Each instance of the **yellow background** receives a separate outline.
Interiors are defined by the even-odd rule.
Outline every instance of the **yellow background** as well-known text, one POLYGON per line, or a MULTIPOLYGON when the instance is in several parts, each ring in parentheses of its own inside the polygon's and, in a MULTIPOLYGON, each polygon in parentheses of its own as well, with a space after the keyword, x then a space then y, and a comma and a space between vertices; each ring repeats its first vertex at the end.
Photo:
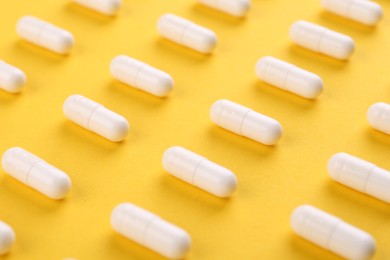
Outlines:
MULTIPOLYGON (((334 255, 295 236, 290 230, 289 217, 295 207, 307 203, 319 207, 372 234, 377 240, 376 259, 390 259, 390 205, 330 181, 326 168, 327 160, 336 152, 344 151, 371 161, 384 168, 390 169, 390 137, 369 128, 365 115, 369 105, 379 101, 390 102, 390 17, 386 16, 377 27, 369 28, 322 11, 318 0, 253 0, 252 10, 246 19, 236 19, 200 6, 192 0, 124 0, 123 7, 117 17, 109 18, 63 0, 3 0, 0 6, 0 58, 22 69, 28 77, 28 85, 19 96, 0 91, 0 153, 13 146, 21 146, 68 173, 74 183, 70 194, 64 201, 53 201, 0 172, 0 219, 10 224, 18 236, 12 252, 3 259, 61 259, 67 257, 82 259, 162 259, 158 255, 114 233, 109 224, 110 211, 120 202, 129 201, 151 211, 187 230, 194 240, 188 259, 337 259, 334 255), (173 145, 184 146, 234 171, 239 179, 239 188, 231 199, 220 199, 170 176, 162 169, 161 160, 164 150, 173 145), (279 120, 284 127, 284 134, 277 146, 269 147, 231 133, 216 126, 209 120, 209 107, 220 98, 230 99, 279 120), (77 93, 84 95, 125 116, 132 126, 129 138, 123 143, 112 143, 66 120, 62 112, 63 101, 70 95, 77 93), (325 82, 325 91, 316 101, 310 101, 259 82, 254 73, 256 60, 266 55, 272 55, 319 74, 325 82), (351 36, 356 40, 356 52, 348 62, 341 62, 294 46, 288 38, 288 27, 299 18, 311 21, 351 36), (120 54, 125 54, 146 62, 171 74, 175 81, 175 89, 168 98, 161 99, 119 83, 110 76, 108 68, 112 58, 120 54), (159 16, 169 11, 214 30, 219 38, 219 46, 212 55, 201 55, 162 39, 156 32, 156 22, 159 16), (61 56, 24 42, 14 33, 17 19, 28 13, 72 31, 77 44, 71 55, 61 56)), ((386 12, 390 15, 390 1, 378 0, 386 12)))

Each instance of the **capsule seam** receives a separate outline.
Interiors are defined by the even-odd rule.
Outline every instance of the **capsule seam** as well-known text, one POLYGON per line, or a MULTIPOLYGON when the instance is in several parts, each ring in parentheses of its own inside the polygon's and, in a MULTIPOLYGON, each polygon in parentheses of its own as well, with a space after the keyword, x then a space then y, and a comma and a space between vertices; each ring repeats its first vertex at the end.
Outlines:
POLYGON ((194 170, 193 175, 192 173, 191 184, 194 184, 194 179, 196 175, 198 169, 201 165, 201 164, 208 159, 204 158, 197 164, 197 165, 194 170))
POLYGON ((372 175, 373 170, 378 167, 374 166, 370 169, 370 170, 367 177, 366 178, 365 183, 364 181, 363 191, 366 192, 366 188, 370 178, 372 175))
POLYGON ((183 26, 182 32, 180 36, 180 44, 183 44, 183 38, 187 30, 191 25, 191 23, 188 23, 184 28, 183 26))
POLYGON ((40 160, 38 161, 31 166, 26 175, 26 182, 29 186, 30 185, 29 182, 30 173, 35 166, 39 163, 43 161, 44 160, 40 160))
POLYGON ((343 222, 339 220, 339 222, 333 227, 329 236, 326 243, 326 247, 329 248, 330 248, 330 244, 332 240, 332 238, 336 231, 338 227, 342 222, 343 224, 343 222))
POLYGON ((326 33, 330 30, 326 29, 325 29, 322 34, 319 41, 318 46, 318 51, 321 52, 322 52, 322 47, 321 49, 322 45, 322 42, 325 37, 326 33))
POLYGON ((138 78, 141 73, 143 70, 147 65, 148 64, 143 63, 143 65, 139 68, 135 77, 134 83, 135 87, 139 88, 138 83, 138 78))
POLYGON ((351 14, 352 5, 356 3, 353 1, 351 1, 348 6, 347 9, 346 16, 349 18, 353 18, 353 16, 351 14))
POLYGON ((241 136, 242 134, 242 128, 244 124, 245 120, 248 115, 252 110, 250 108, 244 116, 240 125, 240 129, 239 132, 241 136))
POLYGON ((96 107, 90 114, 88 118, 87 125, 87 129, 90 130, 91 130, 90 127, 90 122, 91 118, 95 112, 99 107, 102 107, 102 105, 100 105, 96 107))
POLYGON ((38 35, 37 33, 37 37, 36 40, 37 38, 37 43, 42 44, 41 41, 41 36, 45 28, 48 27, 48 24, 44 24, 39 30, 38 35))
POLYGON ((143 233, 142 238, 142 244, 145 244, 145 240, 146 234, 152 223, 153 222, 157 219, 159 219, 159 217, 155 215, 153 217, 146 226, 143 233))
POLYGON ((291 71, 296 67, 292 65, 292 66, 288 71, 286 74, 283 85, 283 88, 286 89, 287 80, 291 72, 291 71))

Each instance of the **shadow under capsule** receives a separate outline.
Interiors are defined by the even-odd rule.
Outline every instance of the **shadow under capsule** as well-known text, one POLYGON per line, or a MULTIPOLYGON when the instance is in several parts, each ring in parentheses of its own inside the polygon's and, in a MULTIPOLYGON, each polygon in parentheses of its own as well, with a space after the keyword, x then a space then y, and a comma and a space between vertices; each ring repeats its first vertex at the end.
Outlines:
MULTIPOLYGON (((32 60, 36 59, 43 60, 52 64, 55 63, 62 63, 66 61, 72 53, 64 54, 59 54, 45 48, 29 42, 23 39, 21 39, 16 42, 14 46, 15 50, 18 54, 16 55, 21 55, 25 59, 32 59, 32 60)), ((74 48, 73 50, 70 52, 74 52, 74 48)))

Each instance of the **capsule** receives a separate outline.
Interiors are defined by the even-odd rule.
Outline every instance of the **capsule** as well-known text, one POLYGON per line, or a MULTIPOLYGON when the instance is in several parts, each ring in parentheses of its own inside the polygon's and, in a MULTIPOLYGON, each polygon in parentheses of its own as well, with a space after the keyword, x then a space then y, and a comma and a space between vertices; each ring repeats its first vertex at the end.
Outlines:
POLYGON ((8 253, 12 247, 15 241, 15 234, 12 228, 7 224, 2 221, 0 221, 0 256, 8 253))
POLYGON ((191 239, 188 233, 182 229, 162 219, 158 216, 135 205, 130 203, 123 203, 115 207, 111 215, 111 224, 114 230, 127 238, 136 242, 170 259, 181 259, 187 254, 191 246, 191 239))
POLYGON ((72 95, 64 101, 63 109, 64 115, 70 120, 79 125, 113 142, 119 142, 124 140, 128 135, 130 127, 128 121, 122 116, 87 98, 80 95, 72 95))
POLYGON ((375 129, 382 132, 390 135, 390 105, 382 102, 381 102, 373 104, 368 110, 367 115, 368 123, 375 129))
POLYGON ((230 197, 237 187, 237 179, 233 172, 197 154, 182 147, 177 146, 167 149, 165 152, 162 159, 163 167, 168 173, 186 182, 191 184, 219 197, 230 197))
POLYGON ((246 15, 250 9, 251 4, 250 0, 199 0, 199 2, 205 5, 218 10, 237 17, 242 17, 246 15))
POLYGON ((260 59, 257 63, 255 69, 256 73, 259 78, 267 83, 275 86, 279 88, 309 99, 313 99, 319 96, 323 89, 323 83, 320 77, 312 73, 297 67, 291 64, 275 58, 267 56, 260 59))
POLYGON ((159 97, 164 97, 168 95, 172 91, 173 87, 173 81, 172 77, 168 74, 152 67, 147 64, 132 58, 124 55, 120 55, 113 59, 110 65, 110 71, 113 77, 122 82, 129 85, 159 97))
POLYGON ((1 88, 6 91, 12 93, 19 93, 23 88, 26 83, 26 77, 22 70, 19 69, 1 60, 0 61, 0 88, 1 88))
POLYGON ((67 174, 51 165, 29 152, 19 147, 14 147, 9 149, 3 154, 2 163, 3 170, 8 174, 19 181, 32 188, 40 192, 50 198, 57 200, 62 199, 69 193, 71 186, 71 181, 67 174))
POLYGON ((83 6, 94 10, 103 14, 111 16, 116 14, 119 10, 121 6, 121 0, 72 0, 75 2, 83 6))
POLYGON ((166 38, 177 43, 202 53, 211 53, 217 44, 217 37, 214 32, 204 27, 198 25, 192 22, 172 14, 164 14, 158 21, 157 28, 159 33, 166 38))
POLYGON ((361 260, 370 259, 375 253, 376 244, 371 235, 349 224, 338 218, 310 205, 303 205, 296 208, 292 214, 291 219, 291 225, 294 232, 298 235, 305 239, 346 259, 361 260))
POLYGON ((383 16, 383 12, 382 7, 378 4, 374 2, 365 0, 322 0, 321 3, 322 7, 328 11, 364 24, 367 25, 372 26, 376 24, 381 20, 383 16))
POLYGON ((337 153, 331 157, 328 163, 328 171, 332 179, 349 187, 377 198, 390 204, 390 172, 379 167, 369 162, 345 153, 337 153))
POLYGON ((20 37, 32 43, 60 54, 66 54, 70 52, 74 44, 74 40, 73 35, 69 32, 40 19, 30 16, 25 16, 20 18, 17 24, 17 32, 20 37))
POLYGON ((228 100, 219 100, 212 105, 210 113, 211 120, 217 125, 239 135, 241 135, 267 145, 273 145, 278 142, 282 135, 282 128, 279 122, 267 116, 261 114, 241 105, 228 100))
POLYGON ((333 31, 321 26, 305 21, 298 21, 293 24, 290 29, 290 36, 293 42, 301 46, 309 49, 313 51, 321 53, 341 60, 345 60, 349 58, 353 53, 355 49, 355 44, 352 38, 337 32, 333 31))

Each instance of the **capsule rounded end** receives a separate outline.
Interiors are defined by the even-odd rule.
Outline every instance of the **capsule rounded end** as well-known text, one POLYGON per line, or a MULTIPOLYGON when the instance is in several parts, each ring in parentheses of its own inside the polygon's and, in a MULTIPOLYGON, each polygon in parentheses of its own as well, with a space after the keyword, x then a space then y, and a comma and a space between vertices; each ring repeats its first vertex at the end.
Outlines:
POLYGON ((309 99, 314 99, 318 97, 323 91, 323 83, 322 79, 318 76, 313 74, 309 79, 308 77, 308 85, 310 86, 309 88, 305 88, 305 91, 304 96, 309 99))
POLYGON ((358 259, 367 260, 372 258, 376 251, 376 243, 373 237, 369 234, 363 231, 360 235, 359 243, 355 245, 354 250, 355 251, 351 253, 355 256, 350 259, 358 259))
POLYGON ((114 142, 120 142, 126 139, 128 135, 130 130, 130 126, 127 120, 123 117, 118 115, 118 119, 114 122, 114 124, 112 128, 108 129, 109 132, 107 138, 108 136, 108 139, 114 142))
POLYGON ((1 86, 8 92, 13 93, 17 93, 21 92, 24 87, 26 83, 26 77, 24 73, 20 70, 15 68, 9 80, 8 84, 1 86))
POLYGON ((113 0, 109 1, 106 1, 105 12, 105 14, 113 16, 114 15, 117 13, 118 13, 119 9, 121 8, 122 2, 121 0, 113 0))
POLYGON ((292 226, 293 231, 299 234, 304 227, 307 220, 310 216, 311 215, 310 211, 312 211, 314 207, 313 207, 309 205, 303 205, 294 209, 294 210, 290 218, 291 228, 292 226))
POLYGON ((8 253, 13 245, 15 241, 15 234, 12 228, 7 224, 1 221, 0 222, 0 255, 4 255, 8 253))
POLYGON ((368 122, 371 126, 372 127, 377 129, 381 128, 381 123, 383 115, 383 111, 387 111, 390 106, 387 104, 382 102, 378 102, 370 106, 366 114, 368 122))
POLYGON ((351 37, 347 36, 344 35, 344 43, 341 45, 339 50, 338 51, 337 58, 341 59, 342 60, 347 60, 354 53, 355 49, 355 43, 353 39, 351 37))
POLYGON ((59 178, 58 177, 52 185, 51 184, 51 189, 47 195, 51 198, 57 200, 59 200, 65 198, 69 192, 72 186, 70 178, 65 174, 59 178))
POLYGON ((218 39, 215 33, 210 30, 207 30, 207 34, 205 38, 204 36, 204 41, 200 42, 199 44, 198 51, 207 54, 211 53, 215 49, 217 45, 218 39))
POLYGON ((170 247, 169 251, 166 256, 170 258, 171 259, 182 259, 187 255, 190 250, 192 242, 191 239, 190 235, 185 231, 181 229, 180 230, 176 230, 176 235, 173 242, 171 247, 170 247))
POLYGON ((247 16, 245 15, 249 12, 251 5, 251 4, 250 0, 239 0, 241 1, 236 1, 234 8, 234 12, 233 10, 232 15, 236 16, 237 17, 242 17, 247 16))
POLYGON ((234 173, 230 171, 229 170, 229 174, 224 175, 224 176, 221 180, 221 182, 216 193, 216 195, 222 198, 226 198, 231 196, 237 189, 238 182, 236 177, 234 173))
POLYGON ((345 153, 336 153, 330 158, 328 162, 327 169, 329 174, 332 179, 337 180, 339 179, 340 172, 342 171, 345 161, 348 159, 348 155, 345 153))
POLYGON ((128 203, 122 203, 118 205, 112 210, 110 217, 110 223, 113 229, 118 232, 121 230, 121 226, 123 214, 123 210, 128 207, 130 206, 131 208, 132 204, 128 203))
POLYGON ((173 89, 174 82, 172 78, 172 77, 167 74, 166 74, 159 79, 157 83, 157 87, 154 94, 159 97, 164 97, 168 96, 173 89))
POLYGON ((370 15, 366 18, 366 24, 370 26, 374 26, 375 25, 382 20, 383 16, 383 11, 382 7, 378 4, 373 2, 369 2, 369 3, 371 6, 369 14, 368 12, 366 13, 370 15))
POLYGON ((270 122, 269 126, 266 133, 261 138, 261 142, 266 145, 274 145, 281 139, 283 132, 282 126, 281 125, 278 121, 274 120, 273 121, 272 123, 270 122))
POLYGON ((216 101, 211 107, 210 112, 210 116, 211 120, 215 123, 219 122, 220 120, 221 115, 225 107, 229 101, 224 99, 223 99, 216 101))
POLYGON ((162 158, 162 162, 164 170, 168 172, 173 172, 172 166, 174 165, 174 162, 177 156, 177 155, 184 149, 179 146, 175 146, 168 148, 164 153, 162 158))
POLYGON ((66 54, 70 53, 74 45, 74 39, 73 35, 69 32, 67 31, 63 31, 61 41, 58 42, 57 52, 61 54, 66 54))
POLYGON ((303 27, 307 26, 308 22, 301 20, 294 22, 291 26, 289 30, 289 33, 290 37, 294 42, 297 41, 301 30, 303 27))
POLYGON ((267 67, 268 67, 271 60, 275 58, 269 56, 265 56, 258 60, 255 66, 255 74, 256 74, 258 78, 262 79, 266 76, 264 74, 266 71, 267 67))
POLYGON ((5 151, 2 157, 1 161, 2 167, 4 170, 4 171, 8 173, 9 171, 9 162, 10 158, 11 158, 20 151, 23 150, 22 148, 18 147, 12 147, 5 151))

